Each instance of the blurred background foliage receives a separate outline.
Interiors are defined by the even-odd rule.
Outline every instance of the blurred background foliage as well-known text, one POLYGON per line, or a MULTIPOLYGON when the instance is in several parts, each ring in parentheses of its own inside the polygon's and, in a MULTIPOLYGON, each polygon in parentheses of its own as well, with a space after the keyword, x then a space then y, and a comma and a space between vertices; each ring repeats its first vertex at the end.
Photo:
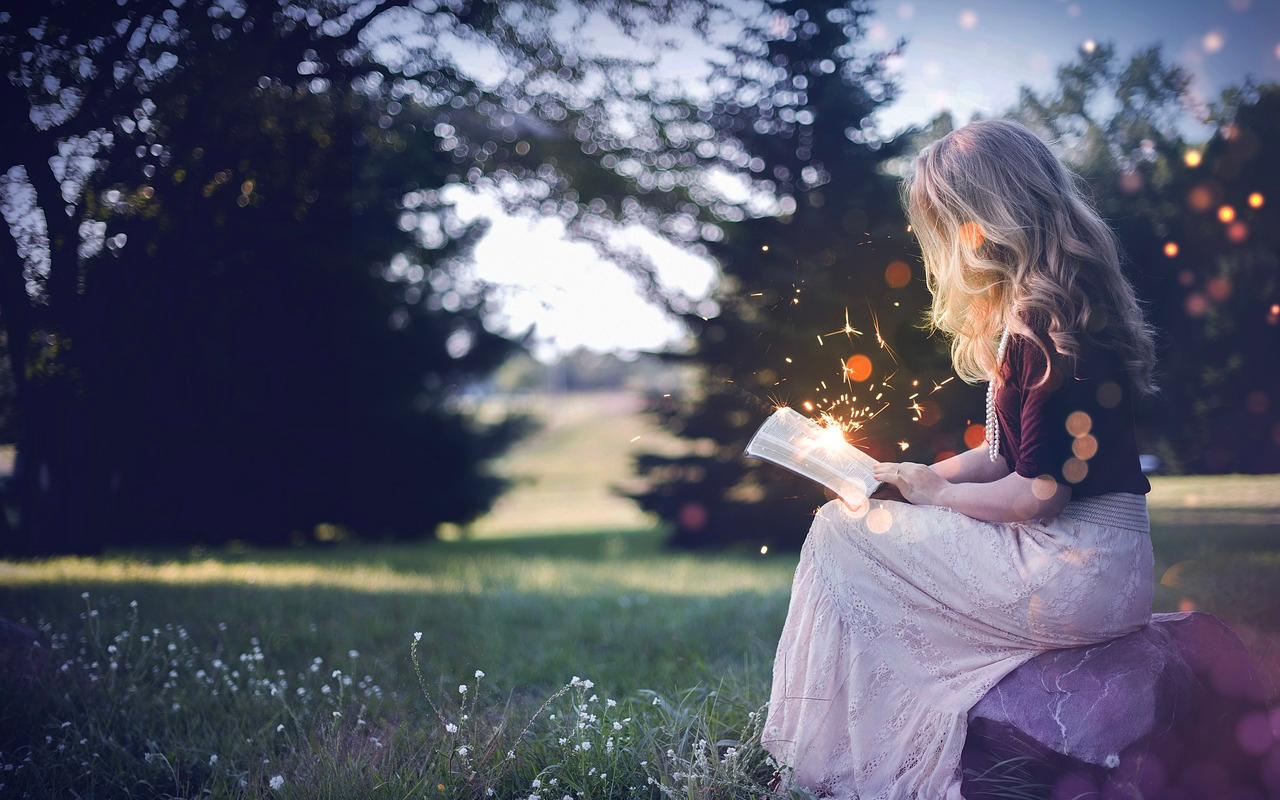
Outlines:
MULTIPOLYGON (((810 486, 741 459, 745 439, 777 401, 879 416, 859 443, 878 455, 928 460, 964 446, 980 393, 946 379, 946 347, 918 327, 927 292, 898 201, 898 178, 915 151, 958 124, 947 117, 884 141, 874 113, 896 96, 884 59, 865 42, 871 3, 575 0, 580 11, 610 15, 629 36, 672 25, 705 42, 731 17, 740 31, 704 86, 659 79, 640 54, 588 51, 551 21, 566 2, 308 0, 266 4, 219 0, 138 0, 90 5, 58 0, 0 13, 3 230, 0 252, 0 314, 3 318, 0 429, 19 454, 0 512, 0 547, 15 552, 88 552, 123 543, 291 542, 333 525, 365 538, 418 538, 485 513, 506 485, 493 465, 531 424, 519 415, 479 419, 464 402, 527 344, 496 333, 486 288, 464 269, 484 226, 464 223, 446 197, 448 186, 492 193, 510 210, 552 218, 629 272, 650 298, 688 324, 692 348, 667 357, 693 378, 652 396, 651 410, 689 447, 639 457, 637 503, 669 522, 676 545, 796 544, 818 496, 810 486), (650 256, 611 235, 638 224, 717 264, 723 278, 711 299, 690 298, 662 283, 650 256), (459 47, 486 65, 460 69, 459 47)), ((1280 99, 1276 86, 1238 86, 1212 110, 1217 133, 1207 142, 1185 142, 1178 130, 1188 78, 1153 48, 1124 61, 1103 44, 1061 68, 1058 88, 1009 109, 1062 149, 1122 238, 1131 275, 1162 334, 1161 393, 1139 415, 1143 439, 1173 472, 1278 471, 1277 375, 1256 365, 1277 343, 1276 140, 1280 99)), ((578 353, 557 373, 520 360, 504 372, 512 388, 616 385, 616 365, 578 353)))

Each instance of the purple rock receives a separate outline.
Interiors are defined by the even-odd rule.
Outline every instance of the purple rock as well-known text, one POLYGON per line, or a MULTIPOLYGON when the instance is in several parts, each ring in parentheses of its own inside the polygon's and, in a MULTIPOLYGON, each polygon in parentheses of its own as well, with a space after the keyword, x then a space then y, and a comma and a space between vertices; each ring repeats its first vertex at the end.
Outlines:
POLYGON ((969 736, 963 758, 966 798, 994 797, 1000 773, 1016 767, 1022 787, 1038 786, 1045 797, 1115 798, 1215 797, 1236 790, 1258 793, 1268 781, 1270 760, 1280 761, 1280 744, 1268 739, 1262 687, 1243 642, 1213 615, 1201 613, 1155 614, 1147 628, 1106 643, 1043 653, 1010 673, 969 712, 969 736))
POLYGON ((1200 687, 1191 667, 1183 657, 1165 620, 1153 620, 1151 625, 1124 637, 1097 645, 1051 651, 1038 656, 1009 674, 970 711, 970 720, 980 717, 1017 728, 1052 750, 1100 766, 1115 766, 1120 753, 1140 738, 1169 728, 1178 720, 1189 718, 1200 699, 1200 687))

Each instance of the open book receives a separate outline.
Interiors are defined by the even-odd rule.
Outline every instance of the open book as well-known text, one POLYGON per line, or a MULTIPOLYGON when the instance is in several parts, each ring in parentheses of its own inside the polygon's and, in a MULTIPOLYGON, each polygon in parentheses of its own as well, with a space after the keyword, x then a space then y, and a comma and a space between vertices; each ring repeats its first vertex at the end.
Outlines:
POLYGON ((772 413, 756 432, 746 446, 745 455, 778 465, 825 486, 847 501, 857 503, 867 498, 881 484, 873 476, 873 468, 877 461, 845 440, 838 429, 826 428, 787 406, 772 413))

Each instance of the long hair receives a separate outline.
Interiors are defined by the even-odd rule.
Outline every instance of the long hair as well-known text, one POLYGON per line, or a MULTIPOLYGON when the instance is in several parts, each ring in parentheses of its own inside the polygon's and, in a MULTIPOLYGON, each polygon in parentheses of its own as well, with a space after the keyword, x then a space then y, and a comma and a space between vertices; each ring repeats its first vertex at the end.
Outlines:
POLYGON ((1082 194, 1073 176, 1041 140, 1020 124, 1002 120, 980 120, 954 131, 921 152, 902 190, 907 213, 922 250, 927 282, 933 298, 927 322, 951 337, 952 361, 959 377, 973 384, 999 376, 996 361, 997 342, 1005 326, 1042 349, 1049 367, 1037 385, 1047 382, 1056 362, 1072 370, 1086 338, 1117 353, 1136 389, 1143 394, 1153 393, 1154 333, 1145 320, 1132 287, 1122 272, 1115 235, 1082 194), (1048 345, 1033 330, 1033 325, 1048 333, 1048 345))

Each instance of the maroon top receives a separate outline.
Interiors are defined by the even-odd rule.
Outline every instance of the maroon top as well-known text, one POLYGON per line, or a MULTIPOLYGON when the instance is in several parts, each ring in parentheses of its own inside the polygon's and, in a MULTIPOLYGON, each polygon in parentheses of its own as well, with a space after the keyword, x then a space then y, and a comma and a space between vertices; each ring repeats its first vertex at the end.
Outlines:
POLYGON ((1073 498, 1117 492, 1146 494, 1151 487, 1139 464, 1132 400, 1134 389, 1125 369, 1115 352, 1083 339, 1073 376, 1058 361, 1048 383, 1032 389, 1045 373, 1045 355, 1034 343, 1014 334, 1009 341, 1001 371, 1005 382, 996 394, 996 410, 1000 428, 1000 452, 1011 470, 1029 479, 1048 474, 1071 487, 1073 498))

